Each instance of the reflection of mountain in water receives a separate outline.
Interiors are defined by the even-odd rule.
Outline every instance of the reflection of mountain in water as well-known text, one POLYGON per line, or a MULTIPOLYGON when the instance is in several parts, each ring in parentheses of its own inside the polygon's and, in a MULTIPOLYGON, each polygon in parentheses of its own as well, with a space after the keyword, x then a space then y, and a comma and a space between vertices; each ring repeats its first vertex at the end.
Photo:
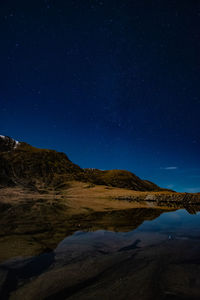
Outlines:
POLYGON ((47 251, 49 249, 54 249, 59 242, 67 236, 78 230, 86 230, 93 231, 101 229, 116 231, 130 231, 136 228, 146 220, 152 220, 158 217, 162 213, 166 211, 165 209, 143 208, 138 208, 119 211, 93 212, 89 212, 84 214, 72 215, 61 209, 57 211, 51 207, 44 207, 41 202, 40 205, 35 205, 29 201, 28 203, 19 205, 5 207, 1 210, 0 227, 1 236, 0 237, 0 261, 19 255, 22 256, 39 254, 39 253, 47 251))
MULTIPOLYGON (((134 230, 146 220, 152 220, 160 216, 163 212, 176 210, 181 207, 174 204, 169 208, 165 206, 158 208, 143 208, 145 207, 124 210, 100 212, 89 211, 85 213, 75 215, 71 215, 64 207, 46 205, 41 199, 33 202, 29 201, 16 205, 5 205, 1 208, 0 217, 0 261, 17 256, 25 256, 34 255, 54 249, 59 242, 76 231, 81 230, 93 231, 101 229, 122 232, 134 230)), ((192 206, 186 208, 188 212, 193 214, 199 210, 198 206, 192 206)))
MULTIPOLYGON (((92 213, 67 220, 72 225, 79 221, 80 230, 63 240, 54 251, 29 258, 20 258, 2 263, 0 267, 0 298, 21 300, 25 294, 28 299, 90 299, 103 299, 109 295, 109 299, 113 297, 117 299, 171 299, 171 295, 175 295, 174 299, 199 299, 200 294, 199 285, 199 251, 200 247, 199 232, 200 219, 198 214, 197 216, 189 215, 184 209, 150 208, 143 207, 122 211, 116 211, 101 213, 92 213), (147 220, 153 222, 143 222, 147 220)), ((197 211, 199 207, 188 207, 192 214, 197 211)))
POLYGON ((200 206, 198 205, 191 205, 193 206, 188 206, 184 207, 188 212, 188 213, 192 214, 196 214, 199 210, 200 212, 200 206))

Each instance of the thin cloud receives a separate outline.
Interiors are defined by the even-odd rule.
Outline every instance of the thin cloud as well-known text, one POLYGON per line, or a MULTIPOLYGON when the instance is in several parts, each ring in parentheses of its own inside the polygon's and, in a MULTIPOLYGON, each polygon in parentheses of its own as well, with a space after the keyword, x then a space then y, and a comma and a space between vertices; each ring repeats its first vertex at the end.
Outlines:
POLYGON ((200 187, 196 187, 194 188, 187 188, 186 187, 185 192, 190 193, 200 193, 200 187))
POLYGON ((168 184, 166 187, 169 189, 172 189, 176 186, 173 184, 168 184))
POLYGON ((176 170, 179 168, 176 166, 169 166, 167 167, 161 167, 161 169, 166 170, 176 170))

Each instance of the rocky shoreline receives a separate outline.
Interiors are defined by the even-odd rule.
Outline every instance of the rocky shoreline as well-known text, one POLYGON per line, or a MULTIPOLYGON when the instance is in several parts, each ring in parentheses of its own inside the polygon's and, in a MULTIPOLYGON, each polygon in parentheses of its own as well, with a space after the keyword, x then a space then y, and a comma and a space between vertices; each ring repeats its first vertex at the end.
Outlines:
POLYGON ((186 205, 200 204, 200 194, 181 193, 177 193, 173 192, 175 193, 156 193, 146 194, 142 193, 139 195, 121 196, 113 197, 113 199, 122 201, 135 202, 135 201, 140 202, 153 202, 159 205, 160 204, 168 204, 172 203, 186 205))

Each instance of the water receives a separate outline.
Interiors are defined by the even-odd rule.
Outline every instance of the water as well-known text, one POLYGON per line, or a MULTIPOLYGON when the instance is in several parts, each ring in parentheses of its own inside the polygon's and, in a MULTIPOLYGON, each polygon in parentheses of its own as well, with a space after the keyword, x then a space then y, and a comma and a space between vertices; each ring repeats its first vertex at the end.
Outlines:
POLYGON ((149 210, 147 208, 133 212, 132 224, 130 224, 130 214, 126 221, 126 211, 123 220, 118 217, 119 224, 112 223, 109 230, 100 229, 93 231, 77 231, 72 235, 67 237, 58 244, 54 251, 30 258, 14 258, 4 262, 0 266, 0 275, 1 299, 110 299, 114 298, 119 299, 200 299, 200 213, 190 208, 191 215, 186 209, 180 209, 163 213, 157 210, 149 210), (115 232, 112 228, 121 229, 115 232), (129 225, 132 230, 128 231, 129 225))

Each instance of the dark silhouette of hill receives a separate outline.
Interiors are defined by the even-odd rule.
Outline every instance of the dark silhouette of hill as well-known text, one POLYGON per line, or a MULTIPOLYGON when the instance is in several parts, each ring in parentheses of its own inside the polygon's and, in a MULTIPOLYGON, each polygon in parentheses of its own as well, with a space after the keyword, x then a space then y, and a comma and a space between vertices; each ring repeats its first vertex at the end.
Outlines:
POLYGON ((39 149, 23 142, 18 142, 9 137, 0 136, 0 187, 18 185, 28 187, 40 187, 51 186, 55 188, 60 188, 67 185, 67 182, 75 180, 77 181, 86 182, 97 185, 103 185, 130 189, 138 191, 158 191, 163 190, 155 184, 149 181, 141 179, 131 172, 123 170, 110 170, 104 171, 96 169, 84 169, 70 161, 66 154, 52 150, 43 149, 39 149))

